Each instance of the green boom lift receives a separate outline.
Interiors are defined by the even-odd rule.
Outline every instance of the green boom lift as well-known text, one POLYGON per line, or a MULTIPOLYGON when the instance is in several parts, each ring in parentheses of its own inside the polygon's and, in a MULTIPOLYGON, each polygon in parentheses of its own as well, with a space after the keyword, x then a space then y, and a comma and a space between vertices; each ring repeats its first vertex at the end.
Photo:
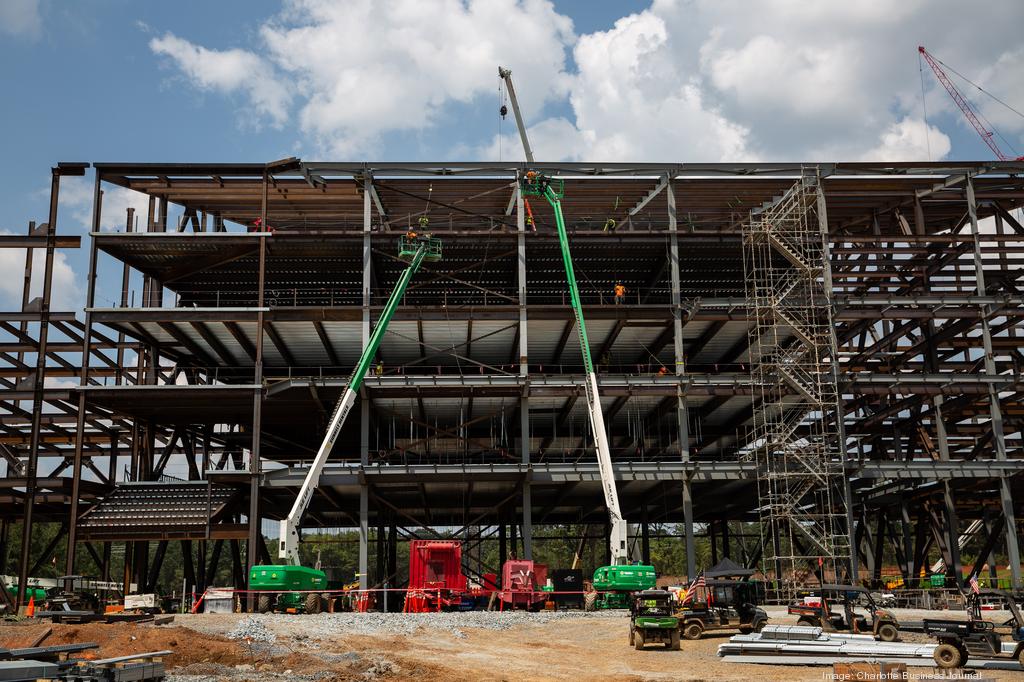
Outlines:
MULTIPOLYGON (((587 408, 606 505, 610 519, 610 551, 612 566, 599 567, 594 573, 594 587, 602 593, 587 601, 596 608, 629 608, 632 593, 655 587, 655 569, 648 565, 629 566, 628 526, 621 513, 614 476, 594 365, 592 361, 584 316, 570 250, 561 204, 564 193, 564 182, 530 170, 522 179, 520 184, 523 194, 543 196, 553 209, 561 252, 585 370, 585 392, 587 408)), ((510 70, 499 67, 499 77, 505 82, 528 163, 535 162, 512 82, 510 70)))
POLYGON ((310 613, 319 612, 324 604, 318 591, 326 588, 326 574, 319 570, 301 566, 298 553, 299 525, 317 487, 323 470, 347 416, 355 403, 358 392, 392 318, 411 280, 424 261, 431 262, 439 261, 442 256, 442 241, 425 234, 417 235, 411 233, 399 239, 399 257, 408 263, 391 294, 363 352, 349 378, 346 389, 334 410, 325 435, 288 516, 280 522, 280 539, 279 558, 284 560, 281 564, 252 566, 249 577, 249 589, 261 592, 258 601, 258 610, 303 611, 310 613))

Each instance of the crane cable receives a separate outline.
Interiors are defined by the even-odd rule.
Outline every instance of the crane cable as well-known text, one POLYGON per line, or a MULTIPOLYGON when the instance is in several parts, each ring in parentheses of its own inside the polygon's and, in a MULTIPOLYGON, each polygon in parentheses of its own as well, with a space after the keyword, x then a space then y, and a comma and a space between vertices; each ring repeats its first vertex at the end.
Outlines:
POLYGON ((925 92, 925 84, 923 66, 923 58, 920 52, 918 52, 919 68, 919 72, 921 88, 923 116, 925 127, 927 153, 929 161, 933 161, 930 143, 930 134, 925 92))
MULTIPOLYGON (((947 64, 933 54, 929 52, 930 56, 938 63, 960 78, 964 81, 1020 117, 1024 120, 1024 113, 1013 107, 972 81, 952 67, 947 64)), ((1014 147, 984 115, 981 111, 979 107, 975 107, 977 116, 982 119, 990 131, 1000 138, 1015 155, 1019 155, 1017 151, 1014 147)), ((919 62, 921 56, 919 51, 919 62)))

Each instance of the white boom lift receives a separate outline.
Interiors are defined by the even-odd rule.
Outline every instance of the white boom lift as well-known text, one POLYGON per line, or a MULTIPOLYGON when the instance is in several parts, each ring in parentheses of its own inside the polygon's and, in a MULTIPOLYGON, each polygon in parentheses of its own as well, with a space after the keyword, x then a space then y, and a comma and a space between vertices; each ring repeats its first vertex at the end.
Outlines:
MULTIPOLYGON (((561 251, 585 369, 585 393, 587 410, 595 447, 605 501, 610 520, 610 539, 611 561, 614 566, 629 563, 628 536, 628 525, 622 517, 595 372, 590 351, 585 322, 568 241, 561 204, 563 194, 561 182, 556 189, 553 179, 530 170, 521 181, 522 191, 526 194, 543 196, 553 208, 561 251)), ((511 78, 511 70, 499 67, 499 77, 504 81, 512 106, 527 161, 531 165, 535 162, 511 78)))

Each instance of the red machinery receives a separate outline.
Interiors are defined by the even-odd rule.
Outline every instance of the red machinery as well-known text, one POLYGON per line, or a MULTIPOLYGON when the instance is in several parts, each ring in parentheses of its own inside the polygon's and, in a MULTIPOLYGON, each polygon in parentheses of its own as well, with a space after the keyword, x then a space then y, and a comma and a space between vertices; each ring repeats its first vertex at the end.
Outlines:
POLYGON ((512 607, 530 608, 548 598, 548 593, 541 591, 542 587, 546 585, 547 579, 547 565, 534 563, 530 560, 510 559, 505 562, 502 573, 502 588, 500 595, 503 602, 512 607))
POLYGON ((460 541, 440 540, 412 540, 410 544, 409 583, 404 608, 405 612, 425 612, 440 611, 447 607, 456 606, 461 602, 462 594, 467 591, 467 578, 462 572, 461 559, 462 549, 460 541))

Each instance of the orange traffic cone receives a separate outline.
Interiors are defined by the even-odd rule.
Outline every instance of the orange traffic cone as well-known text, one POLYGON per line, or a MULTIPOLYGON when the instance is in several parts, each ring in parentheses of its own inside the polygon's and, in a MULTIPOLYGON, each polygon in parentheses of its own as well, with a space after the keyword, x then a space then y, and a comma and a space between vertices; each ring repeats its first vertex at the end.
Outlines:
POLYGON ((35 606, 34 599, 34 595, 30 595, 30 599, 26 608, 26 612, 25 613, 26 617, 34 617, 35 606))

